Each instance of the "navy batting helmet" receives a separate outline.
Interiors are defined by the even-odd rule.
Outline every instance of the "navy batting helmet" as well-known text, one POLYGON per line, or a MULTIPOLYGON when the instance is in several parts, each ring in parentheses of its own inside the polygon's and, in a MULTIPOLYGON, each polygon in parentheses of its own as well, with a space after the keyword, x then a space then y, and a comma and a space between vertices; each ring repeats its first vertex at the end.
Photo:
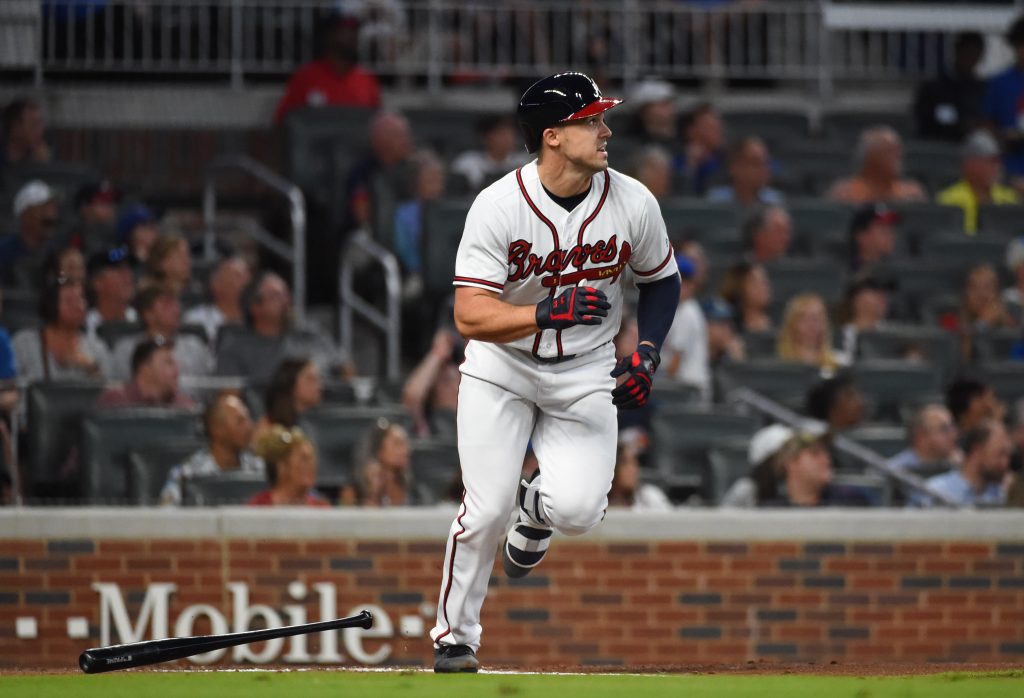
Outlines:
POLYGON ((517 111, 518 122, 529 152, 534 153, 539 151, 544 130, 563 123, 596 115, 620 104, 623 100, 604 97, 595 82, 585 74, 577 72, 564 72, 541 79, 528 88, 520 100, 517 111))

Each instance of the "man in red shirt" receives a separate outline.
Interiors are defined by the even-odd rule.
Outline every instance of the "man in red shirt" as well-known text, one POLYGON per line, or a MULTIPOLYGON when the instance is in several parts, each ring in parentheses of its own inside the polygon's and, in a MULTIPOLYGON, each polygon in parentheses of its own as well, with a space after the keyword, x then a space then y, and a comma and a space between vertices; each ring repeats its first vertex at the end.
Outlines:
POLYGON ((336 105, 375 108, 380 107, 380 90, 377 78, 357 65, 359 24, 358 20, 350 16, 334 16, 325 32, 323 56, 300 67, 289 80, 284 95, 275 110, 274 121, 279 125, 290 110, 306 106, 336 105))

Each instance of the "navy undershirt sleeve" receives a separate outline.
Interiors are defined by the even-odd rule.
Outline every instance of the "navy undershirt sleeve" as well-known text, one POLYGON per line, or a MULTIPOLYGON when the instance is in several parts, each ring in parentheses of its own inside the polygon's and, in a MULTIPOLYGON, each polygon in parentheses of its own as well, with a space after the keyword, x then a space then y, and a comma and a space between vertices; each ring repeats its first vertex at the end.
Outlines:
POLYGON ((637 318, 640 342, 647 341, 653 343, 659 352, 672 324, 679 301, 681 283, 678 273, 653 282, 637 284, 639 292, 637 318))

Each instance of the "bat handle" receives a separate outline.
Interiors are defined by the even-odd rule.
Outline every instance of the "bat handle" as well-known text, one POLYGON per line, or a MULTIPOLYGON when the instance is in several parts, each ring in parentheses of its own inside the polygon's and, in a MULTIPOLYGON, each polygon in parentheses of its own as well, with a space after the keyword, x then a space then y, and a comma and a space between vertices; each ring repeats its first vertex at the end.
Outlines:
POLYGON ((367 629, 371 628, 373 625, 373 616, 369 611, 364 609, 356 617, 361 619, 360 627, 367 629))

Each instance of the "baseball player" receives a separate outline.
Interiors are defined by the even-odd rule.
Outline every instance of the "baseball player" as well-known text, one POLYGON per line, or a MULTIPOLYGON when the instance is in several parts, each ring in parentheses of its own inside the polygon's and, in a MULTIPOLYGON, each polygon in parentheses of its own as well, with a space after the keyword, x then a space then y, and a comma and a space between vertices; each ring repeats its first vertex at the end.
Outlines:
POLYGON ((465 493, 447 542, 436 624, 432 631, 436 672, 476 672, 481 633, 480 614, 499 541, 506 575, 523 577, 544 558, 553 530, 572 536, 586 533, 603 518, 614 469, 617 435, 617 410, 645 405, 659 361, 659 350, 673 319, 680 287, 675 260, 656 199, 641 183, 609 168, 607 147, 611 133, 604 114, 623 100, 603 97, 593 79, 572 71, 541 79, 522 95, 517 117, 528 148, 537 158, 480 192, 469 210, 455 265, 455 323, 468 341, 458 400, 458 443, 465 493), (612 341, 621 321, 622 275, 628 265, 639 285, 639 344, 633 354, 616 363, 612 341), (541 467, 530 481, 520 481, 521 464, 530 443, 541 467), (505 532, 516 506, 518 518, 505 532))

